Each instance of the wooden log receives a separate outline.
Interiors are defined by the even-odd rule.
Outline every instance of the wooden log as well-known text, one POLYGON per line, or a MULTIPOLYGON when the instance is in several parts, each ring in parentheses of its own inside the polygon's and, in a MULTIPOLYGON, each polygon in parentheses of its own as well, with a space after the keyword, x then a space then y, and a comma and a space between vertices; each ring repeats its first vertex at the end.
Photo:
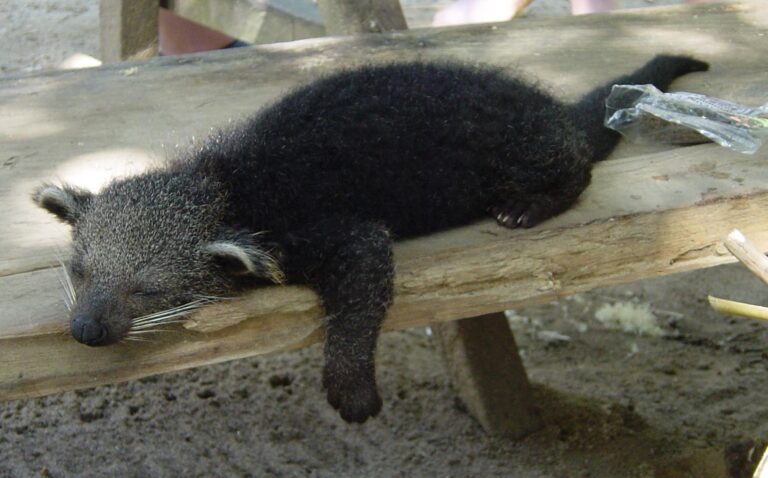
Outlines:
MULTIPOLYGON (((432 324, 544 301, 602 286, 731 262, 732 256, 718 246, 720 240, 735 224, 763 249, 768 249, 768 190, 757 192, 709 197, 675 209, 625 209, 625 214, 604 216, 566 226, 577 217, 590 217, 589 198, 568 215, 540 228, 526 231, 506 231, 489 222, 397 245, 397 290, 394 304, 383 327, 385 331, 432 324)), ((322 337, 318 300, 307 288, 293 287, 259 289, 241 299, 219 304, 201 312, 234 324, 225 328, 204 333, 179 328, 149 344, 88 348, 59 333, 0 340, 0 399, 26 398, 58 391, 128 380, 148 375, 309 345, 322 337)), ((3 320, 10 315, 22 314, 34 295, 21 300, 11 293, 11 301, 5 304, 3 320)), ((699 189, 696 172, 669 180, 648 178, 646 184, 691 180, 691 190, 706 197, 708 188, 699 189)), ((40 278, 35 290, 55 288, 58 284, 43 281, 44 270, 30 273, 40 278)), ((636 186, 640 181, 628 172, 623 178, 611 177, 636 186)), ((596 182, 603 184, 609 177, 602 169, 596 173, 596 182)), ((16 291, 15 276, 9 276, 4 286, 16 291)), ((676 190, 660 190, 659 197, 674 198, 676 190)), ((616 196, 617 208, 633 204, 616 196)), ((698 157, 708 146, 689 148, 698 157)), ((666 171, 658 164, 649 174, 666 171)), ((741 156, 730 158, 739 168, 741 156)), ((720 156, 723 152, 714 148, 713 155, 720 156)), ((635 194, 625 186, 627 197, 635 194)), ((719 168, 708 171, 719 175, 719 168)), ((672 154, 669 163, 679 158, 672 154)), ((628 164, 629 159, 614 162, 628 164)))
POLYGON ((375 33, 398 30, 406 30, 407 26, 403 11, 398 0, 318 0, 318 4, 325 23, 327 34, 332 35, 351 35, 365 33, 375 33))
MULTIPOLYGON (((635 274, 634 269, 644 270, 654 259, 643 254, 635 255, 632 249, 611 251, 614 256, 600 258, 607 243, 628 233, 621 228, 635 216, 653 215, 672 210, 690 208, 695 217, 696 209, 711 202, 762 197, 768 183, 768 148, 752 157, 726 152, 717 146, 703 145, 655 154, 605 162, 596 166, 592 183, 575 208, 531 230, 509 231, 490 221, 421 239, 398 243, 395 248, 397 271, 395 283, 396 297, 393 313, 408 315, 424 313, 438 321, 467 317, 532 303, 536 303, 618 282, 629 282, 647 277, 646 273, 635 274), (586 238, 579 231, 593 224, 614 225, 601 236, 586 238), (603 274, 627 276, 617 281, 603 281, 603 274)), ((221 329, 250 317, 262 317, 290 302, 291 309, 319 316, 322 310, 314 295, 306 291, 297 296, 283 288, 280 297, 272 290, 255 292, 244 298, 211 306, 194 315, 187 326, 191 330, 207 332, 221 329)), ((676 237, 671 248, 655 252, 669 262, 658 265, 658 274, 680 272, 679 266, 701 259, 721 263, 734 261, 720 243, 721 236, 712 236, 707 232, 707 243, 701 242, 701 235, 676 237)), ((674 225, 665 223, 649 229, 648 234, 658 234, 662 242, 675 234, 674 225)), ((754 231, 768 214, 758 213, 749 229, 754 231)), ((722 220, 725 231, 728 217, 717 217, 712 226, 722 220)), ((710 220, 701 215, 702 227, 710 220)))
MULTIPOLYGON (((342 66, 392 60, 457 58, 512 66, 525 57, 525 67, 570 98, 617 73, 625 72, 675 43, 677 51, 695 52, 713 64, 713 71, 683 78, 674 86, 755 105, 764 102, 764 71, 758 67, 768 51, 767 43, 752 41, 765 35, 767 7, 761 2, 714 4, 555 20, 519 20, 513 25, 463 27, 352 38, 316 40, 253 48, 248 52, 218 52, 87 70, 0 77, 0 254, 0 331, 16 326, 15 338, 0 339, 0 398, 36 396, 62 390, 132 379, 147 375, 307 345, 320 338, 316 299, 309 291, 296 287, 260 290, 239 300, 217 305, 197 317, 200 328, 225 328, 208 332, 178 330, 148 345, 90 349, 61 334, 63 307, 57 299, 56 250, 66 246, 67 230, 32 205, 27 195, 40 181, 59 177, 88 187, 173 151, 175 144, 254 110, 292 86, 342 66), (221 317, 221 323, 204 318, 206 313, 221 317), (41 317, 52 317, 51 323, 41 328, 41 317), (174 95, 168 95, 167 83, 174 83, 174 95)), ((488 313, 611 284, 730 262, 731 258, 717 243, 733 227, 739 227, 762 249, 768 248, 765 152, 749 158, 709 145, 638 157, 636 148, 624 148, 627 159, 602 163, 596 170, 593 184, 576 209, 531 231, 506 231, 489 222, 397 245, 397 297, 385 331, 488 313)))
POLYGON ((541 427, 541 420, 534 404, 527 377, 505 315, 501 312, 487 315, 444 323, 435 330, 441 345, 442 354, 454 388, 472 416, 476 418, 486 431, 518 440, 541 427))
POLYGON ((156 55, 158 50, 158 13, 159 9, 158 0, 101 0, 99 13, 101 58, 102 62, 107 63, 117 62, 130 59, 143 59, 150 58, 156 55))
MULTIPOLYGON (((639 9, 630 13, 545 19, 519 19, 508 24, 471 26, 365 36, 365 40, 352 37, 308 40, 293 43, 253 47, 245 51, 210 52, 179 57, 157 57, 142 63, 110 65, 93 69, 2 76, 0 82, 0 202, 6 206, 0 209, 0 277, 57 265, 56 251, 66 247, 68 231, 30 203, 28 193, 42 181, 56 179, 96 188, 110 178, 137 171, 161 157, 174 155, 177 147, 209 133, 210 129, 248 115, 293 87, 339 68, 375 61, 457 59, 495 64, 521 74, 540 77, 557 94, 569 100, 615 75, 629 71, 662 50, 695 53, 714 65, 711 72, 686 76, 675 82, 674 89, 703 93, 753 105, 764 104, 764 70, 759 66, 768 53, 768 42, 753 42, 765 34, 765 3, 701 4, 677 8, 639 9), (168 84, 175 85, 169 95, 168 84)), ((633 156, 649 147, 623 144, 615 157, 633 156)))

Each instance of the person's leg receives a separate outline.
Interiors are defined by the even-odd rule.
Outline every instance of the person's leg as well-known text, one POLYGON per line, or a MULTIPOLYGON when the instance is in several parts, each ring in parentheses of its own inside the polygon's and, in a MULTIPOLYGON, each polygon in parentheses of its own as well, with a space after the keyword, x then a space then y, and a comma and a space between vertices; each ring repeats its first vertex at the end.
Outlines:
MULTIPOLYGON (((592 13, 604 12, 612 10, 616 8, 615 0, 571 0, 571 10, 573 15, 592 13)), ((717 0, 685 0, 685 3, 691 4, 698 3, 707 3, 717 0)))
POLYGON ((443 26, 476 23, 498 22, 510 20, 515 15, 530 2, 526 0, 458 0, 450 5, 442 9, 435 15, 432 26, 443 26))
POLYGON ((162 55, 174 55, 219 49, 229 47, 239 40, 220 32, 211 29, 200 24, 183 18, 164 8, 160 8, 159 15, 159 33, 160 51, 162 55))
POLYGON ((614 0, 571 0, 571 11, 573 15, 603 12, 609 11, 615 8, 615 4, 614 0))

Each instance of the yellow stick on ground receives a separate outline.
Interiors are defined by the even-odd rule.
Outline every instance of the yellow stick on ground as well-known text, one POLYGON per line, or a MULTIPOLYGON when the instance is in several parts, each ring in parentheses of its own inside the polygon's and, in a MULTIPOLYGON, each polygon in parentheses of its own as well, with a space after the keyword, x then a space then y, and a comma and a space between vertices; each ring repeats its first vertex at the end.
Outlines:
POLYGON ((763 320, 768 320, 768 307, 754 305, 708 296, 709 302, 713 309, 720 313, 745 317, 763 320))

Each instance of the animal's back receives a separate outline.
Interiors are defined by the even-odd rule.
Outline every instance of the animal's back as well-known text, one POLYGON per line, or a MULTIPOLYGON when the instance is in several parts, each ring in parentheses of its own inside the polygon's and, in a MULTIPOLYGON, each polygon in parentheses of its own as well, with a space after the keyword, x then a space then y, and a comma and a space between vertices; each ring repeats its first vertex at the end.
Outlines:
POLYGON ((492 200, 511 179, 533 189, 550 187, 549 180, 573 164, 573 157, 587 155, 562 106, 540 90, 497 69, 454 65, 411 63, 362 68, 332 76, 297 90, 220 138, 208 157, 211 173, 227 176, 238 206, 235 217, 269 222, 264 227, 288 230, 330 214, 383 222, 398 236, 409 236, 466 223, 482 216, 492 200), (264 219, 270 210, 280 213, 264 219))

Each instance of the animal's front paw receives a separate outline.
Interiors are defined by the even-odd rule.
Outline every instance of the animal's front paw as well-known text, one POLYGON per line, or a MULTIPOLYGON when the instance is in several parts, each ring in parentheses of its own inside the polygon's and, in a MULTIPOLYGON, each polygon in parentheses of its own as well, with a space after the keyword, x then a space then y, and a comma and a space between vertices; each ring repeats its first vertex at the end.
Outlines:
POLYGON ((522 200, 506 202, 503 206, 491 208, 491 212, 499 224, 505 227, 511 228, 515 228, 519 227, 528 228, 532 227, 549 218, 552 214, 549 207, 542 203, 534 201, 522 200))
POLYGON ((363 423, 369 418, 377 415, 382 407, 382 401, 378 393, 372 373, 346 374, 342 376, 330 372, 327 366, 324 373, 323 385, 326 389, 328 403, 339 411, 341 418, 348 422, 363 423))

